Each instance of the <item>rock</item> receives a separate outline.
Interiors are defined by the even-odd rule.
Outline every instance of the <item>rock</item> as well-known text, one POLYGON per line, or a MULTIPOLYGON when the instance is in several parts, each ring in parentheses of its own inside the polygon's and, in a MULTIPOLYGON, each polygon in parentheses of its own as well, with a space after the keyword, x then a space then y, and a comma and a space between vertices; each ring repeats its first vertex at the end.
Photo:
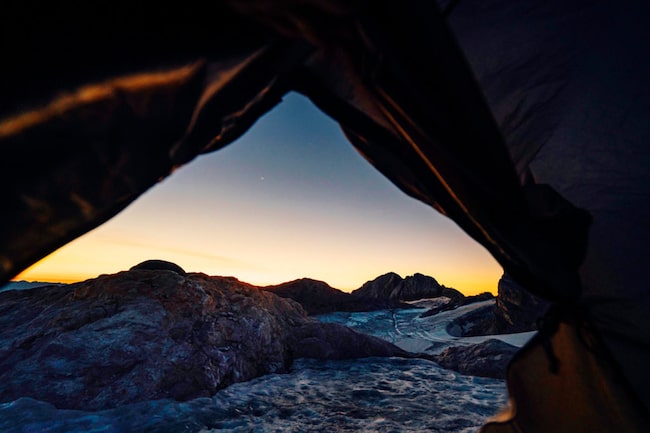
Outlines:
POLYGON ((501 278, 498 285, 498 294, 494 314, 494 333, 509 333, 522 332, 536 330, 538 319, 542 317, 550 304, 546 301, 532 294, 524 289, 518 284, 508 275, 504 274, 501 278))
POLYGON ((452 288, 448 288, 440 284, 432 277, 417 273, 402 279, 397 273, 391 272, 367 282, 360 288, 352 292, 352 295, 367 298, 388 299, 404 301, 412 301, 426 298, 447 297, 453 300, 460 299, 464 297, 460 292, 452 288))
POLYGON ((497 298, 494 307, 488 310, 481 309, 456 319, 451 325, 458 336, 475 336, 526 332, 537 330, 538 319, 544 316, 545 312, 550 304, 546 301, 533 295, 521 287, 505 273, 499 281, 497 298))
POLYGON ((185 275, 186 273, 181 267, 174 263, 162 260, 152 259, 140 263, 134 266, 129 270, 168 270, 174 272, 180 275, 185 275))
POLYGON ((411 308, 411 306, 397 301, 388 299, 366 298, 352 295, 333 288, 324 282, 306 278, 272 286, 261 287, 262 290, 266 290, 284 298, 289 298, 301 304, 308 314, 313 315, 329 313, 339 311, 353 312, 370 311, 399 308, 411 308))
POLYGON ((457 337, 462 337, 486 335, 492 335, 493 333, 486 333, 486 329, 489 330, 492 325, 494 318, 494 305, 489 305, 487 306, 475 309, 451 321, 447 326, 447 332, 451 335, 457 337))
POLYGON ((476 295, 466 296, 468 297, 463 296, 462 298, 450 299, 449 302, 439 304, 423 313, 419 317, 423 318, 432 316, 441 312, 455 309, 461 306, 468 305, 474 303, 490 300, 495 298, 490 292, 486 292, 476 295))
POLYGON ((293 333, 291 343, 292 350, 296 358, 335 359, 347 359, 362 358, 374 356, 381 356, 390 357, 394 356, 410 358, 416 357, 430 359, 429 357, 421 354, 415 355, 405 351, 381 339, 360 333, 341 325, 333 323, 325 327, 321 323, 315 322, 301 327, 293 333))
POLYGON ((518 348, 496 339, 490 339, 482 343, 466 346, 460 346, 450 347, 446 349, 438 355, 434 355, 435 361, 444 368, 450 369, 465 375, 467 375, 505 379, 506 369, 508 364, 518 349, 518 348))
POLYGON ((463 299, 462 304, 463 305, 468 305, 474 303, 481 302, 489 300, 494 299, 494 295, 493 294, 488 292, 484 292, 476 295, 467 296, 463 299))
MULTIPOLYGON (((494 306, 479 308, 454 320, 448 325, 447 330, 451 335, 459 337, 524 332, 537 329, 537 321, 544 313, 549 304, 526 291, 515 282, 505 273, 499 281, 497 300, 494 306)), ((481 344, 463 347, 463 346, 448 348, 435 358, 442 367, 458 371, 464 374, 487 377, 504 378, 507 365, 518 349, 499 340, 491 339, 481 344)), ((478 295, 476 301, 490 298, 486 295, 478 295)))
POLYGON ((213 395, 218 389, 265 374, 287 371, 295 357, 313 356, 337 359, 346 357, 400 355, 405 353, 388 343, 379 344, 376 339, 359 334, 353 336, 344 328, 317 323, 308 317, 300 305, 232 278, 192 274, 181 275, 176 270, 139 268, 66 286, 50 286, 24 291, 0 292, 0 403, 28 397, 48 402, 60 408, 100 410, 138 401, 167 398, 184 400, 213 395))

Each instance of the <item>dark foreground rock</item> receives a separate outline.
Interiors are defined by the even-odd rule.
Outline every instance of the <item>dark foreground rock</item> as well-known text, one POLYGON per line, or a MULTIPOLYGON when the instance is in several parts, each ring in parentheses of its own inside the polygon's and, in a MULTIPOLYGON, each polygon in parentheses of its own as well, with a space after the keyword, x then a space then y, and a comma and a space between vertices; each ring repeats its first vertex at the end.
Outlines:
POLYGON ((358 312, 400 308, 413 308, 409 305, 392 299, 383 299, 355 296, 337 289, 333 288, 324 282, 307 278, 303 278, 294 281, 272 286, 261 287, 262 290, 268 291, 284 298, 288 298, 297 302, 311 315, 324 314, 338 311, 353 312, 358 312))
POLYGON ((181 274, 175 270, 141 268, 66 286, 51 286, 25 291, 0 292, 0 402, 12 401, 24 396, 49 402, 60 408, 92 410, 108 408, 138 401, 166 398, 181 400, 213 395, 218 389, 265 374, 287 371, 293 359, 303 357, 334 359, 371 356, 413 356, 384 341, 329 324, 320 324, 309 318, 297 303, 284 299, 232 278, 212 277, 201 274, 181 274))
POLYGON ((506 369, 508 364, 518 349, 518 348, 496 339, 491 339, 482 343, 468 346, 457 346, 448 348, 439 354, 434 356, 435 361, 444 368, 450 369, 461 373, 467 375, 505 379, 506 369))

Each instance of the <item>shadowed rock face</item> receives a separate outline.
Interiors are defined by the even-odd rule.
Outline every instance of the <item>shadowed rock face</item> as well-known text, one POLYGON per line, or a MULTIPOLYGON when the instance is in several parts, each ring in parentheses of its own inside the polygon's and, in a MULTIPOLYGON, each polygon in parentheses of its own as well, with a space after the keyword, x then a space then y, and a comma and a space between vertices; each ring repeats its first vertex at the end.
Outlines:
POLYGON ((315 356, 334 359, 373 356, 412 356, 389 343, 342 328, 314 322, 296 302, 284 299, 232 278, 190 274, 184 275, 168 270, 136 269, 67 286, 49 286, 26 291, 11 291, 0 293, 0 402, 12 401, 21 397, 30 397, 49 402, 60 408, 96 410, 138 401, 165 398, 181 400, 213 395, 218 389, 265 374, 286 371, 294 358, 315 356))
POLYGON ((441 285, 432 277, 417 273, 403 279, 397 274, 392 272, 383 275, 373 280, 367 282, 360 288, 351 293, 356 296, 369 298, 388 299, 406 301, 411 301, 426 298, 433 298, 443 296, 453 299, 459 299, 463 297, 461 293, 454 289, 445 287, 441 285))
POLYGON ((537 329, 537 322, 544 314, 549 305, 548 302, 532 294, 524 289, 519 285, 508 275, 504 274, 501 278, 498 285, 498 293, 496 305, 494 312, 495 319, 494 326, 495 333, 504 333, 523 332, 537 329))
POLYGON ((496 339, 491 339, 482 343, 468 346, 463 346, 451 347, 446 349, 438 355, 434 356, 435 361, 439 363, 442 367, 460 372, 461 374, 504 379, 507 366, 510 361, 519 348, 496 339))
POLYGON ((505 273, 501 278, 498 285, 498 294, 494 308, 482 308, 459 318, 453 322, 455 336, 474 336, 524 332, 537 330, 537 322, 545 313, 549 305, 548 302, 526 291, 505 273))

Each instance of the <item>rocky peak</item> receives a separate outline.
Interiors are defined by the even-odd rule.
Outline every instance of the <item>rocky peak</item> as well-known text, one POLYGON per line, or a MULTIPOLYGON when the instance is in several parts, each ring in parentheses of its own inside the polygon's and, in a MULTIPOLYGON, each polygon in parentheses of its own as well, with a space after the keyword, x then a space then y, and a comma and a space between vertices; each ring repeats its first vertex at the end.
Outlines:
POLYGON ((307 278, 304 278, 272 286, 261 287, 261 289, 275 294, 284 298, 289 298, 301 304, 308 314, 323 314, 338 311, 371 311, 381 309, 401 308, 410 306, 388 299, 368 298, 353 296, 350 294, 334 288, 324 282, 307 278))
POLYGON ((445 287, 441 285, 432 277, 417 273, 411 276, 404 278, 393 272, 390 272, 365 283, 362 287, 352 292, 353 295, 366 298, 387 299, 399 301, 411 301, 426 298, 432 298, 444 296, 454 299, 458 299, 464 297, 461 293, 454 289, 445 287))
POLYGON ((387 299, 393 299, 392 295, 395 289, 403 280, 401 276, 393 272, 389 272, 363 284, 360 288, 352 292, 353 295, 364 298, 387 299))
POLYGON ((407 277, 396 287, 391 295, 395 299, 399 299, 409 301, 425 298, 430 298, 442 296, 442 288, 435 278, 418 273, 417 273, 412 276, 407 277))

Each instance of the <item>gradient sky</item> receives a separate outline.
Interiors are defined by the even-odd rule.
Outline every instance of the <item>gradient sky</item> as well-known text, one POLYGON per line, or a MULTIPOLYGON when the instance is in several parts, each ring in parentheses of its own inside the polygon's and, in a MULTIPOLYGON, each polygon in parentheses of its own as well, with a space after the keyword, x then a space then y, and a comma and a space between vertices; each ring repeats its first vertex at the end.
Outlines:
POLYGON ((433 276, 442 284, 459 289, 467 294, 496 290, 501 268, 487 252, 450 221, 431 208, 405 195, 363 159, 347 141, 336 124, 300 95, 290 93, 281 104, 263 118, 244 136, 223 150, 199 157, 150 190, 112 220, 60 249, 21 274, 15 279, 70 282, 127 269, 146 259, 157 258, 175 262, 187 271, 218 275, 231 275, 247 282, 260 285, 275 284, 303 277, 323 280, 340 290, 350 291, 386 272, 393 271, 405 276, 418 272, 433 276))

